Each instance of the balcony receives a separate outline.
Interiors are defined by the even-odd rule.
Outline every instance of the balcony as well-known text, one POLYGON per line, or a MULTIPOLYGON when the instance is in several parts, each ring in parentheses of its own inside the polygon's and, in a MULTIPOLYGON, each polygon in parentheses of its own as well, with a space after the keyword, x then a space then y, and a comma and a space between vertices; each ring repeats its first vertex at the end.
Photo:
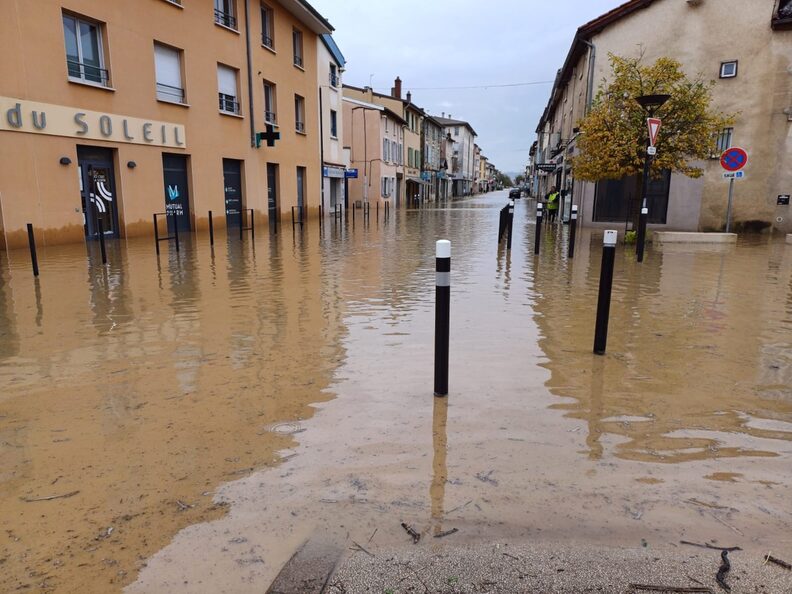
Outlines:
POLYGON ((214 12, 215 19, 215 23, 231 29, 236 30, 237 28, 237 21, 235 17, 230 14, 217 9, 215 9, 214 12))
POLYGON ((81 62, 71 60, 67 60, 68 73, 69 77, 82 80, 88 82, 98 84, 102 86, 109 87, 109 70, 81 62))
POLYGON ((270 49, 274 49, 274 44, 273 40, 270 36, 266 34, 262 34, 262 45, 270 49))
POLYGON ((277 126, 277 117, 275 112, 269 111, 265 111, 264 114, 264 119, 266 124, 271 124, 269 125, 277 126))
POLYGON ((296 121, 295 126, 296 131, 301 134, 305 134, 306 132, 305 127, 305 123, 301 121, 296 121))
POLYGON ((240 104, 235 96, 219 93, 219 108, 221 112, 233 114, 240 115, 240 104))
POLYGON ((158 100, 177 103, 185 103, 185 94, 184 89, 160 83, 156 83, 156 95, 158 100))
POLYGON ((340 86, 340 77, 336 74, 331 72, 330 74, 329 72, 329 83, 332 87, 336 87, 340 86))
POLYGON ((294 62, 293 60, 294 65, 300 68, 303 68, 303 60, 302 56, 296 55, 294 55, 294 62))

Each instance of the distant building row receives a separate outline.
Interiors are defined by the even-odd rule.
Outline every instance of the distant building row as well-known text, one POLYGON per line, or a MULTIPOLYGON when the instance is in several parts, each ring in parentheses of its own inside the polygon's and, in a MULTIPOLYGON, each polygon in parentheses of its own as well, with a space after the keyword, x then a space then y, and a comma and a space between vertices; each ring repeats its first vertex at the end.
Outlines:
POLYGON ((417 196, 428 201, 480 191, 490 185, 491 170, 474 145, 475 132, 467 123, 432 118, 399 94, 388 104, 383 96, 341 85, 345 59, 331 37, 332 25, 304 0, 139 0, 134 11, 119 12, 113 3, 94 0, 12 2, 0 21, 0 178, 0 250, 25 246, 27 222, 34 224, 40 244, 56 244, 97 238, 101 230, 109 238, 151 234, 153 213, 166 212, 181 231, 206 228, 210 210, 218 227, 248 225, 251 210, 272 225, 295 209, 304 216, 349 200, 345 192, 351 180, 355 199, 390 200, 400 205, 417 196), (368 182, 364 193, 361 176, 368 182))

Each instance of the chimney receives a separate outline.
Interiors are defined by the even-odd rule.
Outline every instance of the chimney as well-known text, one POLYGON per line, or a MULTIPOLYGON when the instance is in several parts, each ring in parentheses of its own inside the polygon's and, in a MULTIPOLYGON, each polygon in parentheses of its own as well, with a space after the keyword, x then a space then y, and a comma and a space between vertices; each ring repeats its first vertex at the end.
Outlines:
POLYGON ((441 117, 444 118, 445 118, 445 112, 441 112, 441 117))
POLYGON ((394 86, 392 91, 392 95, 394 98, 401 99, 402 86, 402 82, 400 78, 398 76, 395 80, 394 86))
POLYGON ((408 91, 406 95, 406 99, 408 103, 412 103, 412 95, 410 91, 408 91))
POLYGON ((452 115, 449 113, 448 118, 449 119, 453 119, 452 115))

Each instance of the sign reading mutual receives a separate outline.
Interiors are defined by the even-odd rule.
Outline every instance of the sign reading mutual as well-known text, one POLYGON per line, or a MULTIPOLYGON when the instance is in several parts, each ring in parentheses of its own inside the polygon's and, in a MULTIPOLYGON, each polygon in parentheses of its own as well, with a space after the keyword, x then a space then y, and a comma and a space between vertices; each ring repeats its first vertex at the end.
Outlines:
POLYGON ((778 195, 777 201, 777 205, 780 206, 789 206, 790 204, 790 195, 778 195))
POLYGON ((545 172, 554 172, 557 167, 557 165, 553 163, 539 163, 535 165, 535 166, 537 170, 545 172))

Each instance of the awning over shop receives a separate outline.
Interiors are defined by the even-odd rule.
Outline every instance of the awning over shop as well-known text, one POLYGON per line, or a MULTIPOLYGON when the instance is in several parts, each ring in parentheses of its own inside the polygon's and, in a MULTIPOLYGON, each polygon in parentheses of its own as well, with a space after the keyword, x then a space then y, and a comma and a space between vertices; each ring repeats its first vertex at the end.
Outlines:
POLYGON ((427 185, 431 185, 429 181, 423 180, 421 178, 413 177, 408 177, 407 180, 418 184, 427 185))

